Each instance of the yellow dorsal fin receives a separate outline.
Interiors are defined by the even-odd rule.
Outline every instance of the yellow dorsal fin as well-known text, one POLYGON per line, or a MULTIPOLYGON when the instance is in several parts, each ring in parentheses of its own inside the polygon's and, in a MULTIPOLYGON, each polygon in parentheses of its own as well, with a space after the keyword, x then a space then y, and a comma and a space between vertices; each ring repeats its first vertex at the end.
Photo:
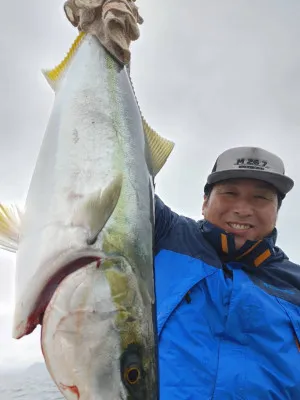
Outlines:
POLYGON ((148 143, 151 155, 152 169, 153 176, 156 176, 161 169, 164 165, 168 158, 174 147, 174 143, 164 138, 163 138, 150 127, 143 117, 142 118, 144 131, 147 138, 148 143))
POLYGON ((82 41, 86 35, 86 33, 82 32, 81 31, 74 41, 70 49, 65 57, 59 65, 54 68, 50 70, 42 70, 43 74, 50 85, 55 92, 56 89, 58 84, 62 78, 71 61, 78 49, 82 41))
POLYGON ((6 205, 0 204, 0 248, 4 250, 12 252, 16 252, 18 247, 20 230, 21 220, 21 213, 17 206, 13 205, 6 205))

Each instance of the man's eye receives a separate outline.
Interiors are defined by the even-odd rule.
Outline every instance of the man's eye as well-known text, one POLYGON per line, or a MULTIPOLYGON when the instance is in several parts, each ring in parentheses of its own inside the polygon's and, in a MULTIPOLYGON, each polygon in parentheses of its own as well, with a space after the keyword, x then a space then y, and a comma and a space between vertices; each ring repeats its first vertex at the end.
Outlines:
POLYGON ((227 191, 223 193, 230 195, 235 195, 236 193, 232 191, 227 191))
POLYGON ((256 195, 255 198, 267 200, 269 199, 265 196, 261 195, 256 195))

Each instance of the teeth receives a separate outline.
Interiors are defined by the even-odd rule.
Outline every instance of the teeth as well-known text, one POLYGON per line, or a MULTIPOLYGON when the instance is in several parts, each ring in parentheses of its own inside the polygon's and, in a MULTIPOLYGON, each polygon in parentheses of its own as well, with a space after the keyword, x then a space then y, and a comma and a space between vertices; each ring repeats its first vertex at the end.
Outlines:
POLYGON ((250 229, 251 227, 250 225, 246 224, 245 224, 229 223, 229 226, 235 229, 246 230, 246 229, 250 229))

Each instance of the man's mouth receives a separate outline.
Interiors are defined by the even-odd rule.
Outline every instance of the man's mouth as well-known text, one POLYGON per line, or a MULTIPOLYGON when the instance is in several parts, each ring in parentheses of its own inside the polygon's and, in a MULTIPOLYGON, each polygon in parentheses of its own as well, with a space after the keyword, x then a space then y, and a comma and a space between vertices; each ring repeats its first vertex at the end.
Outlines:
POLYGON ((248 230, 252 228, 253 228, 253 226, 249 224, 243 224, 239 223, 227 222, 228 226, 235 230, 243 231, 248 230))

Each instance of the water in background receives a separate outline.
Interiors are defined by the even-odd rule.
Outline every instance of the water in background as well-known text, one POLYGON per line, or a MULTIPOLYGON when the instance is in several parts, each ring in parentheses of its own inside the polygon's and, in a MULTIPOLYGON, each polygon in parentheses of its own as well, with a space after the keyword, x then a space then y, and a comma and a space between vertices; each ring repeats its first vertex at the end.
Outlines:
POLYGON ((15 372, 8 372, 10 373, 2 372, 0 374, 0 400, 63 400, 63 397, 53 382, 44 364, 38 363, 28 368, 27 370, 15 372))

